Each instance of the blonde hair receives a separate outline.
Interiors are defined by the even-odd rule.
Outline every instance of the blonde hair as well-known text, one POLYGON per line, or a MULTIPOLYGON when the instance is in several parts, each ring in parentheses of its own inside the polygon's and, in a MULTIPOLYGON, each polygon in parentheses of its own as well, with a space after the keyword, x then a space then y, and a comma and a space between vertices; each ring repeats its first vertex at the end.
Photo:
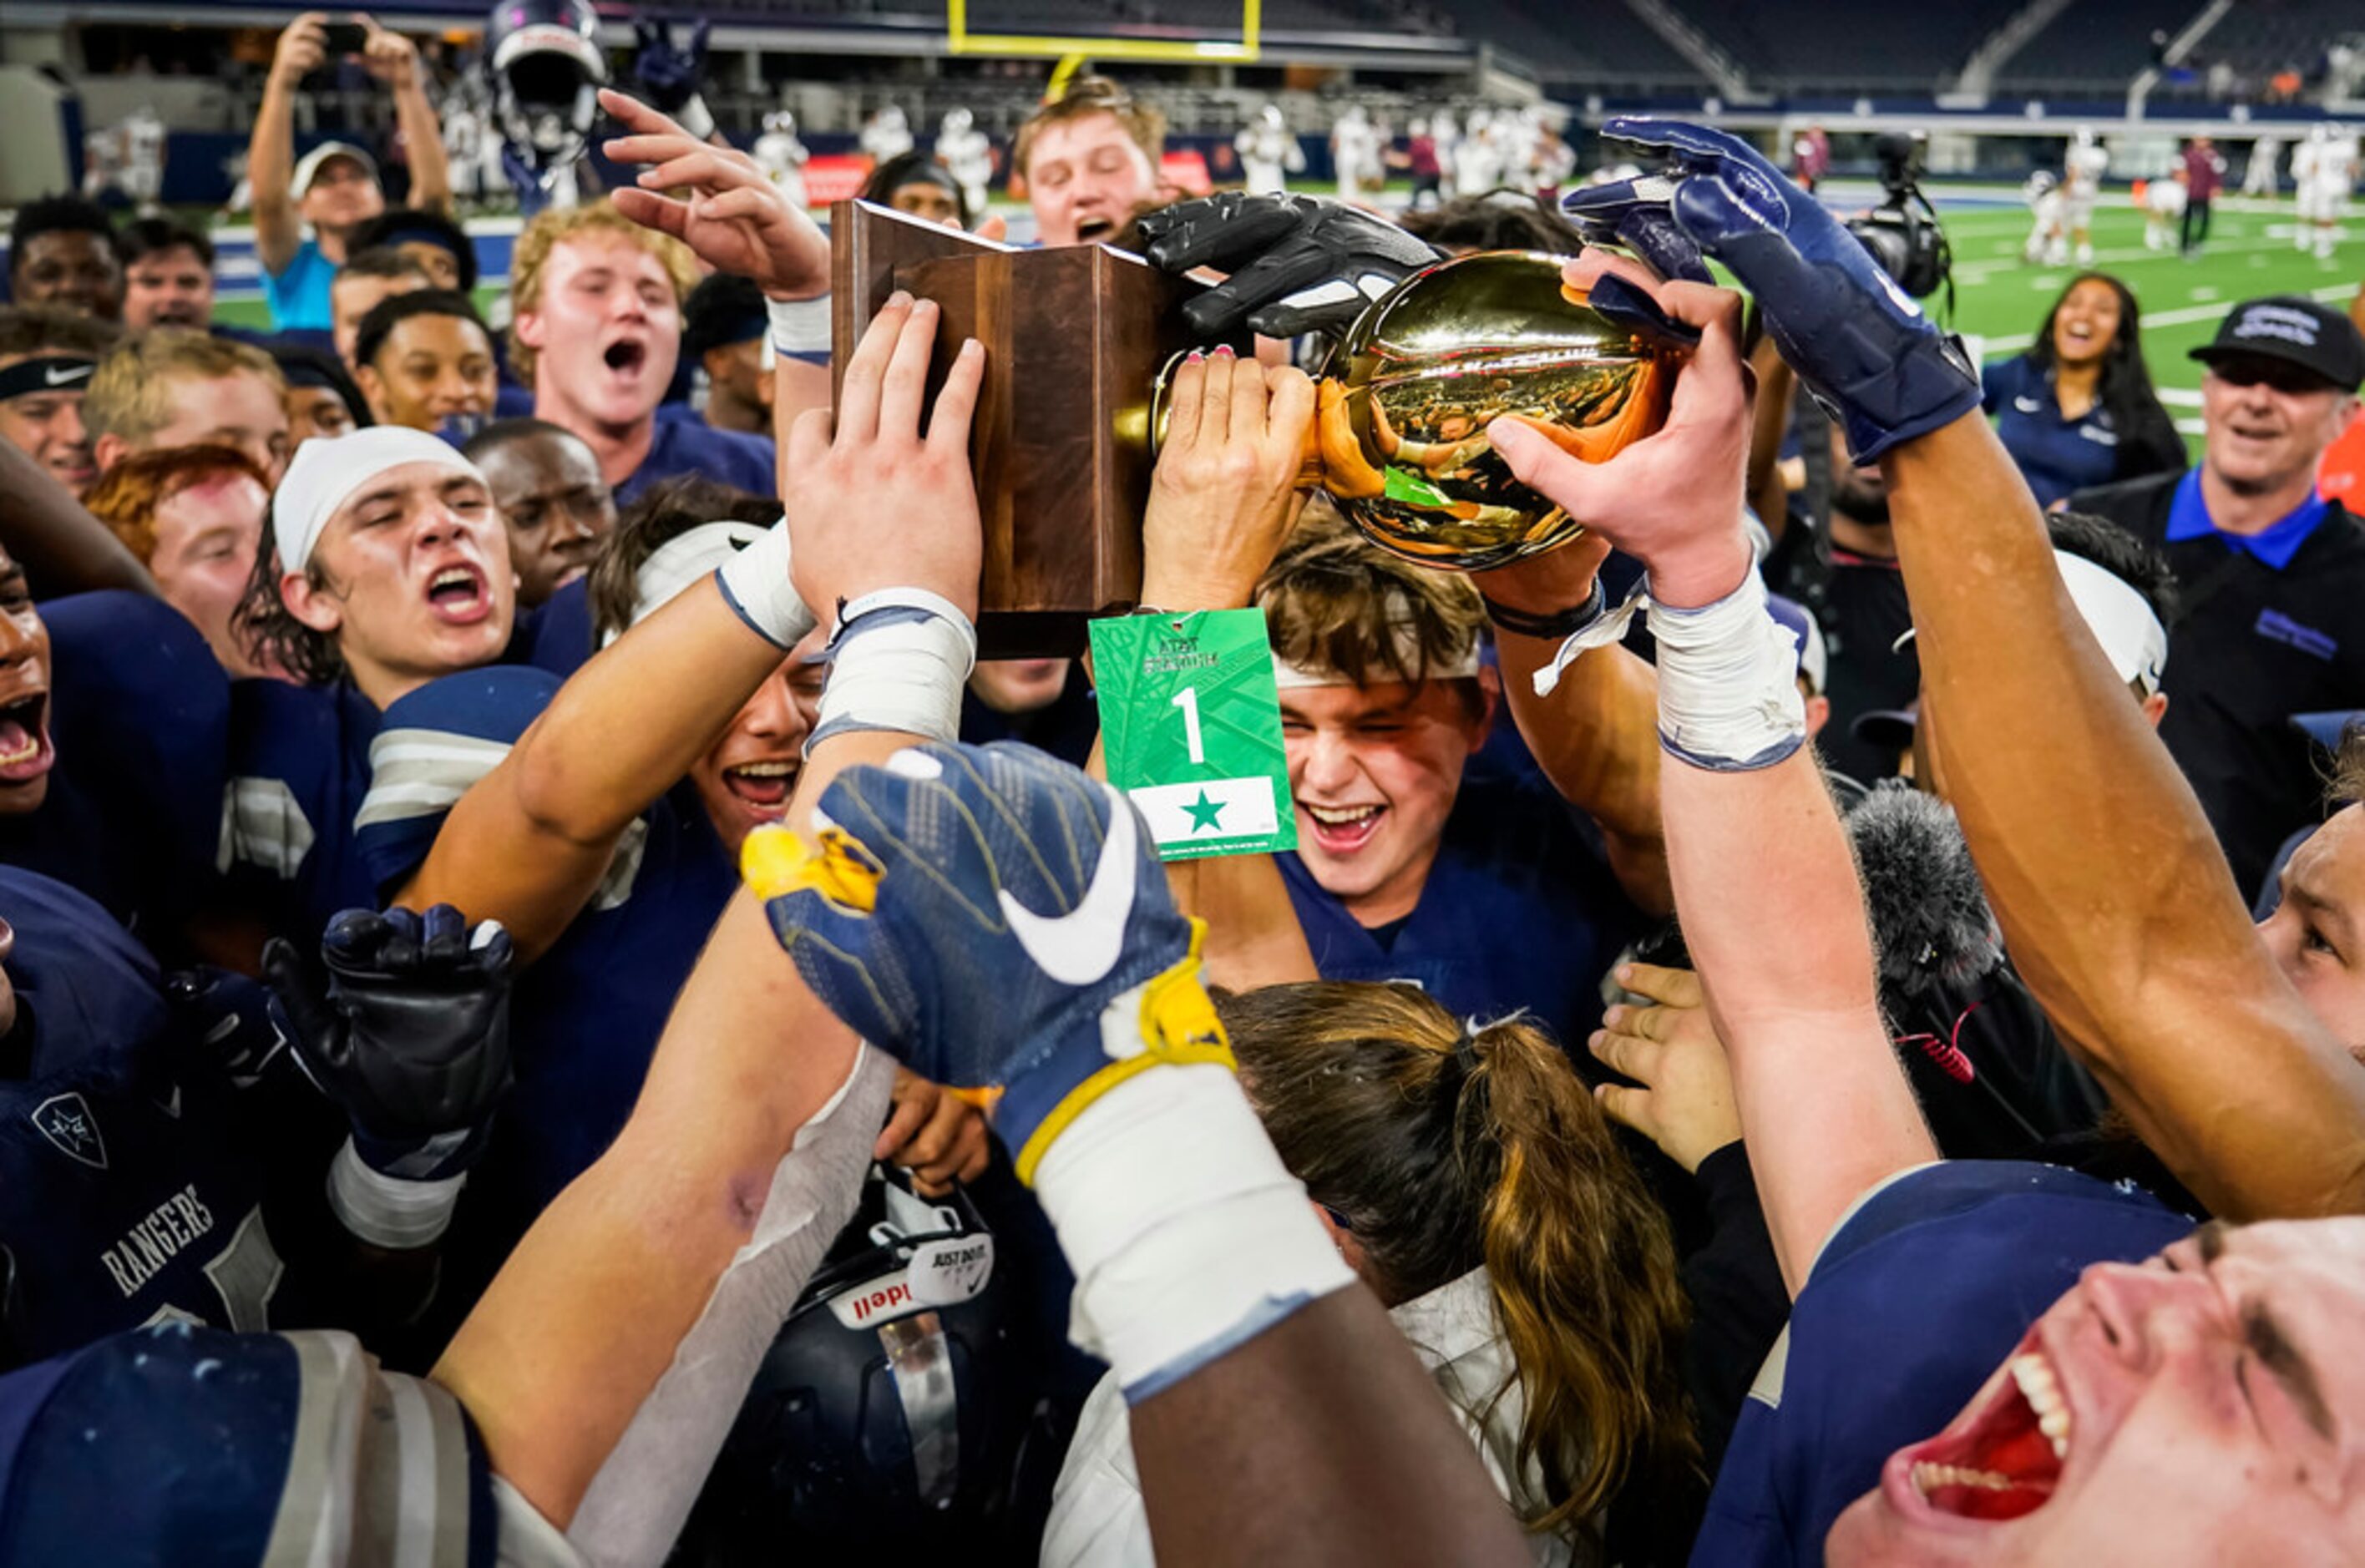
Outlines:
POLYGON ((1106 76, 1088 75, 1073 79, 1060 98, 1044 103, 1021 126, 1014 138, 1011 166, 1022 179, 1028 174, 1032 147, 1043 130, 1050 126, 1073 123, 1098 113, 1111 114, 1145 155, 1155 176, 1161 162, 1167 128, 1164 115, 1156 107, 1135 99, 1124 86, 1106 76))
POLYGON ((1432 671, 1465 666, 1485 622, 1481 596, 1466 576, 1423 567, 1373 545, 1318 497, 1257 586, 1254 599, 1266 611, 1273 652, 1290 666, 1338 676, 1356 687, 1394 682, 1420 685, 1432 671))
POLYGON ((174 420, 169 384, 184 380, 208 381, 247 372, 266 380, 276 396, 285 397, 285 381, 274 359, 261 349, 196 330, 155 328, 129 337, 106 354, 91 377, 81 414, 91 441, 109 433, 139 449, 174 420))
MULTIPOLYGON (((1424 992, 1402 984, 1312 981, 1270 987, 1217 1002, 1250 1098, 1286 1166, 1356 1239, 1374 1282, 1393 1304, 1420 1297, 1485 1266, 1497 1329, 1509 1349, 1522 1404, 1517 1456, 1543 1475, 1545 1504, 1524 1520, 1530 1531, 1579 1537, 1621 1491, 1662 1497, 1696 1481, 1699 1460, 1680 1372, 1680 1345, 1687 1312, 1668 1225, 1564 1054, 1523 1016, 1466 1027, 1424 992)), ((1511 1384, 1469 1416, 1483 1424, 1511 1384)))
POLYGON ((678 240, 638 224, 624 216, 608 198, 577 207, 546 209, 528 223, 516 241, 511 266, 511 324, 508 332, 510 365, 522 385, 533 386, 536 351, 520 340, 516 319, 539 308, 544 270, 554 248, 561 242, 592 234, 619 237, 658 260, 673 286, 678 307, 700 280, 699 267, 690 251, 678 240))

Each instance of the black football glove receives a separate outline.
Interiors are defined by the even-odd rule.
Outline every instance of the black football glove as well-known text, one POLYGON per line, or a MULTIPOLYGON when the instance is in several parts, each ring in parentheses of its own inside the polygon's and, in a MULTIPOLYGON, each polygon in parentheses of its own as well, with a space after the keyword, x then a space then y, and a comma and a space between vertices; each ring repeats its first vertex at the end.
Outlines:
POLYGON ((1205 265, 1231 274, 1226 282, 1188 301, 1182 310, 1193 330, 1206 338, 1229 334, 1243 323, 1264 336, 1285 339, 1307 332, 1339 333, 1350 328, 1372 302, 1407 277, 1441 259, 1429 245, 1383 219, 1356 208, 1306 196, 1256 196, 1231 192, 1184 201, 1141 218, 1138 227, 1149 242, 1147 256, 1155 265, 1177 273, 1205 265))
POLYGON ((482 1126, 511 1081, 508 1009, 512 950, 510 936, 493 921, 471 929, 457 910, 439 903, 423 916, 406 910, 342 912, 329 922, 318 962, 308 961, 286 940, 272 940, 263 955, 264 970, 294 1027, 296 1049, 309 1076, 343 1107, 360 1137, 380 1145, 409 1145, 482 1126))

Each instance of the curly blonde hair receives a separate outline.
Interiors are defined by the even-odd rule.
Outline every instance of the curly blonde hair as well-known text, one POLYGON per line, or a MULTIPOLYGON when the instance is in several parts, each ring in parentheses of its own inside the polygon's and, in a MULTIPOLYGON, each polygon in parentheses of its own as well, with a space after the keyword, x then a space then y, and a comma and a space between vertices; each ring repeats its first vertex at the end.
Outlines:
POLYGON ((511 323, 508 334, 510 364, 521 384, 533 386, 537 352, 519 339, 516 319, 539 308, 544 271, 554 248, 563 241, 592 234, 619 237, 659 260, 673 286, 677 307, 682 303, 700 280, 701 271, 691 252, 680 241, 639 225, 624 216, 608 198, 574 208, 544 210, 528 223, 516 241, 511 267, 511 323))

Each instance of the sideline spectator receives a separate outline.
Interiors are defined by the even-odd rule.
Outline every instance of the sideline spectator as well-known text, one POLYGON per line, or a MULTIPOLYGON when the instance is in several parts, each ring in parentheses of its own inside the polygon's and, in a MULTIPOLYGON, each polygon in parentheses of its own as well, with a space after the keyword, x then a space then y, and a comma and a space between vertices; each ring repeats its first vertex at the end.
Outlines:
POLYGON ((249 345, 185 330, 157 329, 128 340, 106 355, 92 376, 83 413, 101 475, 129 454, 173 446, 212 444, 230 446, 243 454, 276 485, 290 452, 284 380, 271 356, 249 345))
MULTIPOLYGON (((358 146, 326 140, 297 159, 293 142, 294 95, 301 81, 331 62, 327 54, 327 12, 306 12, 290 23, 277 41, 250 142, 248 167, 258 252, 264 271, 266 295, 276 329, 328 330, 333 325, 330 292, 331 278, 352 252, 351 242, 359 227, 386 210, 386 199, 375 161, 358 146)), ((450 186, 439 121, 427 97, 414 45, 365 15, 353 14, 367 31, 361 59, 370 74, 387 84, 393 97, 397 128, 411 165, 411 206, 432 211, 449 210, 450 186)))
POLYGON ((368 401, 375 422, 443 432, 463 442, 490 415, 497 392, 497 373, 490 334, 465 296, 439 288, 398 294, 379 302, 357 325, 354 337, 355 379, 368 401))
POLYGON ((2154 391, 2141 349, 2138 306, 2125 284, 2108 274, 2090 272, 2073 279, 2057 298, 2028 352, 1987 366, 1983 374, 1985 407, 2042 507, 2056 506, 2078 490, 2185 468, 2184 443, 2154 391))
POLYGON ((271 492, 265 474, 241 453, 220 445, 186 445, 138 453, 118 460, 89 491, 85 504, 149 569, 163 599, 197 627, 225 669, 237 678, 270 672, 248 654, 231 630, 231 619, 260 547, 271 492))
POLYGON ((2191 783, 2246 894, 2254 895, 2282 839, 2317 816, 2321 783, 2305 738, 2288 722, 2290 714, 2355 708, 2365 692, 2365 523, 2315 492, 2319 459, 2355 413, 2365 375, 2365 341, 2343 314, 2300 296, 2239 303, 2224 319, 2212 342, 2191 351, 2208 368, 2202 383, 2206 448, 2196 467, 2072 496, 2071 509, 2104 516, 2164 551, 2176 573, 2181 608, 2176 632, 2180 655, 2163 687, 2171 700, 2160 735, 2191 783))
POLYGON ((127 330, 135 331, 159 326, 211 330, 215 294, 215 251, 209 239, 195 230, 163 218, 142 218, 126 224, 114 237, 124 276, 123 320, 127 330))
POLYGON ((79 498, 97 474, 83 408, 94 372, 118 335, 110 325, 95 319, 49 308, 0 307, 0 436, 27 454, 71 494, 79 498))
POLYGON ((2208 136, 2196 136, 2190 140, 2180 159, 2185 171, 2188 199, 2182 219, 2180 239, 2181 253, 2188 257, 2197 257, 2207 242, 2213 203, 2222 188, 2228 163, 2208 136))
POLYGON ((669 235, 643 228, 605 199, 577 208, 546 211, 531 221, 518 240, 512 264, 510 364, 521 380, 534 390, 534 416, 570 430, 591 447, 620 507, 662 479, 693 472, 757 494, 772 494, 777 485, 774 444, 768 438, 710 428, 693 420, 658 420, 656 412, 674 377, 681 347, 682 305, 698 278, 689 250, 669 235))
POLYGON ((124 286, 122 266, 116 254, 114 227, 104 208, 78 196, 55 196, 37 198, 17 208, 10 231, 9 271, 11 302, 19 307, 52 308, 108 321, 121 319, 124 286))

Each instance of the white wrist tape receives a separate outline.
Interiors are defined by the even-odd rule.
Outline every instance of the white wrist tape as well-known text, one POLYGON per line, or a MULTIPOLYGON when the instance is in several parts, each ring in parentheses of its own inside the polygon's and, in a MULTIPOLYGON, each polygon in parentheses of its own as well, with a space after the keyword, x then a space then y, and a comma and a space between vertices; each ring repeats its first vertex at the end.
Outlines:
POLYGON ((961 692, 976 661, 976 634, 966 614, 941 597, 924 589, 896 588, 865 596, 845 606, 829 646, 831 668, 807 751, 834 734, 865 730, 909 733, 949 745, 958 742, 961 692))
POLYGON ((331 1161, 326 1194, 331 1210, 347 1231, 363 1241, 389 1249, 412 1249, 435 1241, 447 1228, 466 1178, 465 1173, 438 1180, 409 1180, 375 1170, 363 1160, 350 1137, 331 1161))
POLYGON ((787 652, 817 625, 816 616, 801 600, 790 579, 790 545, 785 519, 745 548, 734 552, 716 571, 716 581, 732 607, 749 626, 787 652))
POLYGON ((832 296, 825 294, 813 298, 787 301, 767 298, 767 310, 770 324, 769 340, 776 353, 812 361, 816 358, 826 360, 832 351, 832 296))
POLYGON ((1158 1067, 1116 1085, 1086 1108, 1044 1153, 1033 1184, 1078 1281, 1070 1338, 1110 1362, 1129 1402, 1147 1398, 1208 1364, 1306 1305, 1353 1282, 1354 1276, 1315 1216, 1300 1182, 1285 1170, 1231 1071, 1217 1064, 1158 1067))
POLYGON ((1798 646, 1791 634, 1770 617, 1763 580, 1753 568, 1727 598, 1699 609, 1678 610, 1653 604, 1649 623, 1656 644, 1662 748, 1686 763, 1712 771, 1746 771, 1773 766, 1797 751, 1806 739, 1803 700, 1797 687, 1798 646))
POLYGON ((705 104, 701 94, 694 93, 673 118, 693 140, 703 141, 708 140, 717 127, 710 109, 705 104))

